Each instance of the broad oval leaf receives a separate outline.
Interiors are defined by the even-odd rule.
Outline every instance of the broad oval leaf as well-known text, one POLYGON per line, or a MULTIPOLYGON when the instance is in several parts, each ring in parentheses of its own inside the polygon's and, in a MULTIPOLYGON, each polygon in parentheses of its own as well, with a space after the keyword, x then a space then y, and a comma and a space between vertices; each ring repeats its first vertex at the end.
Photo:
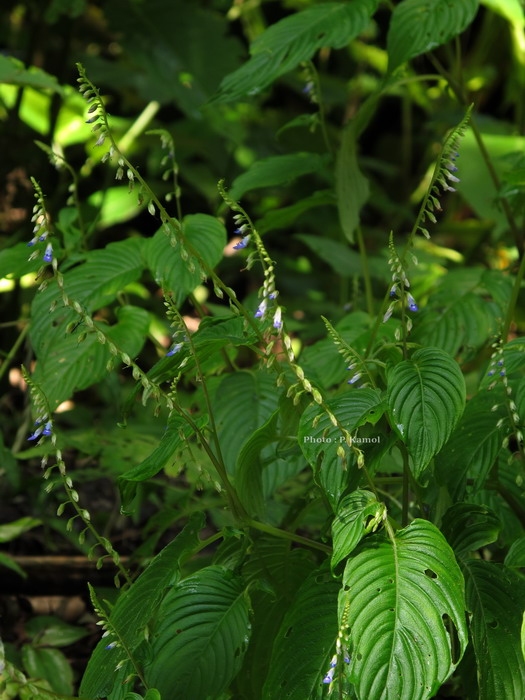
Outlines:
POLYGON ((416 480, 420 481, 430 461, 447 441, 463 411, 465 403, 466 391, 464 378, 456 362, 446 353, 436 348, 425 348, 415 352, 411 358, 396 365, 388 374, 387 400, 393 427, 406 445, 410 458, 410 466, 416 480))
POLYGON ((378 0, 354 0, 350 3, 334 2, 319 4, 285 18, 266 29, 253 43, 250 50, 251 57, 242 67, 229 75, 222 81, 219 92, 213 101, 233 101, 249 95, 257 94, 281 75, 293 69, 303 61, 310 59, 315 52, 323 47, 342 48, 361 33, 367 26, 377 7, 378 0))
POLYGON ((472 560, 465 563, 465 574, 467 605, 472 615, 470 622, 471 636, 478 667, 478 700, 522 700, 525 696, 525 661, 521 648, 521 625, 523 612, 525 608, 525 591, 522 578, 507 567, 480 560, 472 560))
POLYGON ((426 520, 415 520, 391 540, 382 535, 374 535, 364 541, 346 565, 339 605, 341 620, 348 628, 350 661, 349 674, 359 700, 427 700, 452 673, 466 648, 467 640, 463 577, 450 547, 438 529, 426 520))
POLYGON ((326 566, 311 573, 300 588, 283 621, 273 647, 270 669, 262 694, 263 700, 300 700, 320 698, 323 687, 322 680, 326 673, 334 650, 338 630, 337 617, 337 599, 340 583, 327 572, 326 566))
POLYGON ((390 73, 403 63, 413 58, 444 44, 462 32, 473 21, 478 9, 478 0, 403 0, 394 10, 388 34, 387 44, 390 73))
POLYGON ((210 697, 219 697, 228 686, 240 669, 250 636, 250 626, 248 600, 242 581, 230 571, 217 566, 210 566, 183 580, 167 594, 160 608, 151 639, 153 662, 144 670, 147 683, 160 691, 162 697, 184 700, 205 700, 210 697))
POLYGON ((348 241, 353 244, 355 231, 360 221, 360 210, 369 197, 369 187, 367 178, 362 173, 357 162, 357 135, 355 127, 351 125, 345 129, 336 164, 336 189, 338 210, 341 227, 348 241))
POLYGON ((365 490, 358 490, 342 498, 332 524, 333 548, 331 563, 332 570, 345 558, 350 554, 365 535, 372 530, 376 529, 379 524, 386 516, 386 509, 383 503, 378 502, 374 494, 365 490))

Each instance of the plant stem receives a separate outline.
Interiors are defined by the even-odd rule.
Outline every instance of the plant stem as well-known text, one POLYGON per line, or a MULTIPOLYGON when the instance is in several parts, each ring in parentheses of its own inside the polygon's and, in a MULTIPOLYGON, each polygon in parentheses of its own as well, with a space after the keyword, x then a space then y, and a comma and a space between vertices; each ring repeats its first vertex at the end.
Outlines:
POLYGON ((364 282, 367 307, 368 314, 373 317, 374 313, 374 308, 372 288, 369 268, 367 254, 361 227, 358 225, 356 229, 356 236, 360 254, 361 264, 364 282))
POLYGON ((275 527, 252 519, 249 519, 246 523, 246 525, 252 528, 266 533, 282 539, 286 539, 303 545, 307 547, 321 551, 328 554, 332 554, 332 548, 328 546, 305 537, 275 527))

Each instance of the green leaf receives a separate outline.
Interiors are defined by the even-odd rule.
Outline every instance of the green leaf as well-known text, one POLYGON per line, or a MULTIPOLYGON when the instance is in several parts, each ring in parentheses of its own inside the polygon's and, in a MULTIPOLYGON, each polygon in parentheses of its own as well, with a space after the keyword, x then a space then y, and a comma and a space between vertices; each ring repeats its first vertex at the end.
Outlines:
POLYGON ((524 10, 520 0, 480 0, 481 4, 508 20, 513 25, 518 28, 523 28, 524 20, 524 10))
POLYGON ((40 69, 34 66, 27 69, 21 61, 11 56, 0 55, 0 83, 4 83, 26 87, 32 87, 38 89, 44 89, 59 93, 62 93, 62 88, 58 83, 56 77, 51 75, 40 69))
POLYGON ((223 459, 229 472, 233 474, 241 448, 255 431, 265 423, 278 406, 278 395, 273 377, 263 372, 253 372, 242 371, 226 376, 219 386, 215 396, 212 400, 212 406, 223 459))
POLYGON ((514 541, 511 545, 504 561, 506 567, 511 568, 525 568, 525 536, 522 537, 514 541))
POLYGON ((136 194, 131 191, 128 186, 116 186, 97 191, 90 195, 87 200, 88 204, 99 210, 99 213, 96 222, 99 229, 104 229, 128 221, 138 215, 143 207, 138 202, 136 194))
MULTIPOLYGON (((33 374, 33 378, 43 391, 50 405, 53 409, 61 402, 71 397, 75 391, 83 389, 100 382, 108 373, 107 364, 112 357, 109 348, 98 341, 95 334, 91 333, 80 344, 76 333, 66 334, 64 321, 55 327, 50 324, 45 330, 45 337, 40 339, 40 348, 37 365, 33 374)), ((137 355, 144 343, 148 331, 150 319, 148 312, 138 307, 126 306, 117 310, 117 323, 109 327, 102 324, 94 326, 100 328, 106 337, 114 342, 120 350, 132 357, 137 355)), ((61 319, 72 319, 70 314, 61 314, 61 319)), ((36 333, 33 326, 32 333, 36 333)), ((47 319, 52 320, 52 316, 47 319)))
POLYGON ((496 514, 487 506, 468 503, 456 503, 445 512, 443 519, 442 532, 458 558, 462 558, 496 541, 501 527, 500 521, 496 514))
POLYGON ((167 594, 160 608, 151 636, 153 661, 145 670, 146 682, 160 691, 162 697, 184 700, 205 700, 211 696, 218 697, 226 689, 240 669, 250 636, 248 599, 241 580, 230 571, 217 566, 210 566, 183 580, 167 594))
POLYGON ((523 612, 525 608, 525 595, 522 578, 506 567, 481 560, 472 560, 465 563, 464 571, 465 575, 467 604, 472 615, 470 620, 471 636, 478 667, 478 700, 521 700, 525 695, 525 661, 522 653, 520 631, 523 612))
POLYGON ((261 459, 261 452, 263 448, 275 441, 278 435, 279 410, 275 410, 261 427, 254 431, 252 435, 244 444, 238 455, 235 470, 235 482, 241 501, 251 515, 261 514, 264 504, 264 499, 262 477, 263 463, 261 459))
POLYGON ((440 348, 455 358, 460 353, 462 362, 472 360, 479 350, 497 331, 503 313, 499 306, 487 300, 487 290, 484 288, 482 270, 463 270, 462 275, 449 273, 444 277, 436 293, 432 295, 427 306, 416 320, 413 336, 415 342, 440 348))
POLYGON ((386 509, 383 503, 378 502, 374 494, 365 490, 358 490, 346 496, 341 500, 332 524, 333 548, 331 563, 332 571, 344 559, 349 556, 366 534, 376 529, 386 516, 386 509))
POLYGON ((403 0, 394 10, 389 29, 387 40, 387 45, 389 60, 389 72, 393 71, 403 63, 446 43, 466 29, 473 20, 478 10, 478 0, 463 0, 459 2, 450 2, 450 0, 403 0))
POLYGON ((256 161, 248 170, 235 179, 228 193, 235 200, 239 200, 245 193, 254 189, 288 184, 303 175, 321 172, 328 165, 328 158, 316 153, 300 152, 292 154, 272 156, 268 158, 256 161))
POLYGON ((249 95, 256 95, 280 76, 292 70, 302 62, 311 58, 316 51, 324 47, 342 48, 355 38, 367 27, 378 4, 377 0, 354 0, 350 3, 330 2, 314 6, 285 18, 266 29, 253 43, 250 48, 251 57, 243 66, 229 75, 222 81, 218 95, 214 98, 213 102, 237 100, 249 95))
POLYGON ((18 279, 24 275, 36 272, 42 265, 42 259, 38 258, 30 261, 28 259, 31 253, 26 243, 20 243, 0 251, 0 280, 7 277, 10 279, 18 279))
POLYGON ((315 191, 311 196, 304 197, 290 205, 267 211, 261 218, 256 221, 255 228, 262 234, 272 230, 289 228, 296 221, 298 217, 314 208, 319 207, 333 206, 336 202, 333 192, 330 190, 315 191))
POLYGON ((301 587, 286 614, 274 643, 269 673, 262 694, 263 700, 293 700, 318 699, 322 686, 322 679, 328 670, 331 657, 333 653, 338 630, 337 617, 337 596, 341 585, 327 571, 327 567, 323 566, 310 574, 301 587))
MULTIPOLYGON (((314 469, 317 477, 331 504, 335 509, 343 493, 356 479, 360 478, 360 473, 354 471, 352 458, 352 465, 346 465, 337 454, 338 446, 346 444, 339 429, 331 423, 330 418, 317 405, 313 404, 306 409, 301 418, 298 434, 299 445, 306 459, 314 469), (312 423, 321 415, 315 427, 312 423)), ((379 391, 364 387, 358 391, 349 391, 346 395, 327 401, 327 405, 346 429, 351 432, 368 422, 375 422, 385 410, 379 391)), ((381 437, 377 436, 373 440, 380 441, 381 437)))
MULTIPOLYGON (((158 284, 168 292, 172 292, 174 301, 178 306, 202 281, 200 263, 189 251, 182 252, 181 242, 175 247, 171 246, 170 238, 162 227, 147 244, 146 255, 147 264, 158 284), (183 255, 187 256, 187 260, 183 260, 183 255)), ((224 226, 217 218, 204 214, 187 215, 183 221, 183 229, 186 240, 208 266, 212 268, 221 260, 226 242, 226 231, 224 226)))
POLYGON ((341 226, 346 238, 350 243, 354 243, 354 235, 360 221, 360 210, 369 197, 369 187, 367 178, 362 174, 357 161, 356 129, 352 123, 343 131, 343 136, 336 163, 336 186, 337 202, 341 226))
POLYGON ((467 641, 463 578, 451 549, 437 528, 427 521, 414 520, 409 526, 397 532, 394 541, 378 534, 367 538, 346 565, 339 605, 344 614, 342 621, 348 626, 350 662, 349 674, 359 700, 383 700, 390 697, 399 700, 428 700, 452 673, 466 648, 467 641))
POLYGON ((43 679, 47 681, 52 689, 57 693, 63 695, 71 696, 73 692, 73 672, 70 664, 62 652, 57 649, 45 648, 36 648, 30 645, 26 644, 22 646, 22 659, 24 667, 29 676, 35 679, 43 679))
POLYGON ((454 501, 462 499, 467 492, 475 493, 482 487, 502 447, 503 439, 509 431, 508 418, 503 387, 499 386, 492 391, 482 390, 473 396, 467 404, 464 413, 446 445, 437 456, 435 462, 436 475, 440 482, 447 486, 454 501), (467 483, 467 479, 473 482, 471 486, 467 483), (505 421, 499 426, 499 420, 505 421))
POLYGON ((130 513, 131 503, 136 493, 137 483, 145 481, 151 478, 167 467, 175 455, 185 446, 187 441, 193 433, 193 429, 183 417, 174 412, 169 418, 167 427, 158 445, 147 458, 121 475, 118 479, 118 483, 121 494, 122 508, 126 513, 130 513))
POLYGON ((23 578, 27 578, 27 574, 24 571, 13 559, 3 552, 0 552, 0 566, 4 566, 10 569, 15 572, 23 578))
POLYGON ((68 646, 81 639, 87 636, 90 633, 84 628, 71 625, 57 617, 53 616, 42 615, 31 619, 26 623, 25 628, 26 633, 32 639, 34 647, 48 646, 61 647, 68 646))
POLYGON ((200 543, 198 535, 204 524, 204 514, 196 512, 191 517, 188 523, 175 539, 160 552, 127 591, 121 594, 110 614, 108 628, 112 633, 111 637, 100 641, 91 656, 80 686, 80 697, 104 697, 110 692, 114 684, 114 672, 117 665, 128 658, 126 650, 134 651, 144 639, 144 630, 157 608, 168 586, 178 580, 181 562, 197 549, 200 543), (108 642, 116 639, 122 643, 113 649, 106 649, 108 642))
POLYGON ((14 521, 0 525, 0 543, 4 543, 15 539, 25 532, 42 524, 42 521, 38 519, 26 516, 14 521))
POLYGON ((426 348, 416 351, 410 359, 400 362, 388 374, 387 400, 392 424, 398 434, 406 445, 409 453, 411 470, 416 480, 420 481, 430 461, 447 441, 464 409, 466 393, 464 378, 456 362, 447 353, 435 348, 426 348))

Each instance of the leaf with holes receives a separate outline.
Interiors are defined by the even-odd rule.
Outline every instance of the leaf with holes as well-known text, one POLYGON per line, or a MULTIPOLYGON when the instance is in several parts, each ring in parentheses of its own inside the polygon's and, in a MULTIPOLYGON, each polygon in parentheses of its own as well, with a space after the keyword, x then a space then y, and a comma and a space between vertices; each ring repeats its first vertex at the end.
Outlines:
POLYGON ((389 697, 398 700, 427 700, 454 671, 467 645, 463 577, 450 547, 438 529, 426 520, 414 520, 409 526, 398 532, 393 540, 381 535, 374 535, 366 539, 346 565, 339 603, 342 622, 348 626, 350 662, 349 675, 359 700, 384 700, 389 697))
POLYGON ((446 353, 436 348, 425 348, 415 352, 411 358, 395 365, 388 375, 387 399, 392 425, 407 447, 410 458, 410 466, 416 480, 421 481, 429 462, 447 441, 464 409, 466 393, 464 378, 456 362, 446 353))
POLYGON ((473 20, 478 10, 478 0, 462 0, 458 2, 454 0, 403 0, 394 10, 388 34, 387 45, 389 60, 389 72, 393 71, 403 63, 446 43, 466 29, 473 20))
POLYGON ((378 0, 354 0, 350 3, 330 2, 313 6, 283 19, 266 29, 253 43, 250 48, 251 57, 241 68, 230 74, 222 81, 218 94, 211 102, 221 102, 238 100, 246 96, 257 94, 280 76, 292 70, 302 62, 310 59, 322 47, 342 48, 355 38, 367 27, 378 4, 378 0))
POLYGON ((248 599, 241 579, 228 570, 218 566, 210 566, 183 580, 167 594, 160 608, 151 633, 152 663, 144 670, 147 684, 158 689, 162 697, 184 700, 205 700, 210 697, 218 697, 229 685, 240 669, 250 636, 250 628, 248 599))
POLYGON ((464 568, 467 604, 472 616, 470 622, 472 642, 478 665, 478 700, 522 700, 525 696, 525 661, 521 648, 521 624, 523 612, 525 608, 525 590, 522 577, 504 566, 481 560, 472 560, 465 563, 464 568))

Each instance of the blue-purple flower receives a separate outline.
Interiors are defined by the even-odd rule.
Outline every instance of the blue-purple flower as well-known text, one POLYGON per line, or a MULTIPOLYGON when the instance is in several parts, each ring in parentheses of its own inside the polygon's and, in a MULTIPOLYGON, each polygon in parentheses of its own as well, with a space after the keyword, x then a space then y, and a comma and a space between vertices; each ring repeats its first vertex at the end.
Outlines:
POLYGON ((52 435, 52 421, 40 418, 35 421, 35 428, 33 432, 27 439, 30 441, 38 440, 41 437, 48 437, 52 435))
POLYGON ((242 240, 233 246, 233 249, 238 250, 243 249, 247 247, 251 238, 251 237, 250 233, 242 238, 242 240))
POLYGON ((45 250, 43 258, 43 261, 47 263, 51 263, 53 258, 53 248, 51 243, 48 243, 45 250))
POLYGON ((407 295, 407 305, 410 311, 417 312, 419 308, 413 296, 409 293, 407 295))

